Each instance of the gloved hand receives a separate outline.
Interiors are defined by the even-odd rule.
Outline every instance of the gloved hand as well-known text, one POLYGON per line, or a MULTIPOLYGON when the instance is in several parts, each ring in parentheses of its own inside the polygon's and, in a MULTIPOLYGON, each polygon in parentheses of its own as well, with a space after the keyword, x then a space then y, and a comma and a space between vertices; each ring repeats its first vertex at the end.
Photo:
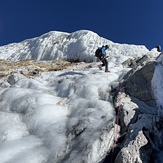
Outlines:
POLYGON ((100 58, 101 59, 103 59, 104 58, 103 54, 100 58))

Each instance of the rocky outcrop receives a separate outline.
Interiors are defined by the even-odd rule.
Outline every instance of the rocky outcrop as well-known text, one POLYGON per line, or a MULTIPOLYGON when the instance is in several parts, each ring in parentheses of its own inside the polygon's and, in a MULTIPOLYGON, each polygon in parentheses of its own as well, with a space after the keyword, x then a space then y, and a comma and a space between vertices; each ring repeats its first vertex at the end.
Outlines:
POLYGON ((145 149, 146 149, 148 148, 143 148, 147 145, 148 141, 144 135, 142 131, 139 131, 135 139, 130 141, 127 145, 128 146, 124 146, 120 152, 118 154, 116 158, 115 163, 135 163, 133 162, 142 163, 148 163, 150 160, 148 156, 149 155, 144 155, 145 151, 145 149), (141 150, 136 150, 139 149, 141 150))
POLYGON ((148 63, 151 57, 147 55, 144 55, 144 56, 140 58, 140 57, 133 59, 135 58, 130 58, 125 61, 122 63, 123 67, 129 67, 135 69, 139 68, 140 65, 141 67, 148 63))
POLYGON ((156 61, 151 61, 149 56, 145 55, 141 58, 133 59, 129 59, 125 61, 122 65, 125 67, 131 67, 132 69, 124 76, 123 81, 123 87, 125 90, 125 91, 127 94, 145 102, 150 106, 156 106, 156 101, 155 101, 151 85, 151 80, 152 80, 155 69, 156 64, 157 65, 156 61))
POLYGON ((151 81, 153 77, 154 72, 156 64, 156 62, 150 62, 140 69, 134 72, 135 71, 131 71, 134 73, 132 75, 130 71, 124 78, 123 87, 124 88, 126 93, 129 95, 139 99, 145 102, 150 106, 156 106, 156 103, 153 94, 151 85, 151 81))
POLYGON ((163 128, 162 119, 157 113, 157 105, 152 89, 152 85, 151 83, 157 64, 154 60, 150 62, 146 60, 136 66, 129 72, 124 77, 122 82, 119 87, 114 89, 114 101, 115 108, 119 109, 117 116, 119 120, 120 131, 120 135, 116 147, 118 151, 115 159, 115 163, 129 163, 133 162, 142 163, 160 162, 160 158, 159 156, 162 152, 163 142, 162 144, 163 134, 163 128), (116 96, 115 94, 116 90, 116 96))

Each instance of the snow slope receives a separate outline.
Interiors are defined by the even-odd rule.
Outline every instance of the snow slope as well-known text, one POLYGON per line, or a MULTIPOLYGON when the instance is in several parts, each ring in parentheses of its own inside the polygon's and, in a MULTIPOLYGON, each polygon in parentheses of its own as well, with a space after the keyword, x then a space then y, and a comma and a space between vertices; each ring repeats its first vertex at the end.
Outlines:
MULTIPOLYGON (((5 88, 0 88, 0 153, 1 163, 52 163, 57 162, 64 163, 81 163, 86 162, 93 163, 100 162, 111 148, 110 142, 113 142, 114 136, 114 126, 112 123, 115 117, 115 111, 112 104, 112 97, 110 94, 110 88, 113 84, 117 86, 122 77, 130 70, 122 67, 122 62, 128 58, 139 57, 148 53, 153 57, 158 53, 154 51, 149 51, 143 46, 120 44, 115 43, 100 37, 96 34, 90 31, 81 30, 71 34, 59 32, 50 32, 37 38, 26 40, 22 42, 8 45, 0 47, 0 53, 1 59, 9 59, 14 61, 24 59, 34 59, 38 60, 47 59, 71 59, 75 57, 81 61, 84 60, 89 61, 94 60, 94 52, 95 48, 103 44, 110 44, 110 49, 106 52, 109 56, 109 67, 110 73, 106 73, 97 69, 98 62, 94 62, 94 66, 83 70, 78 70, 70 69, 53 72, 45 72, 34 78, 24 78, 19 80, 14 84, 5 88)), ((0 82, 8 83, 6 78, 1 78, 0 82)))

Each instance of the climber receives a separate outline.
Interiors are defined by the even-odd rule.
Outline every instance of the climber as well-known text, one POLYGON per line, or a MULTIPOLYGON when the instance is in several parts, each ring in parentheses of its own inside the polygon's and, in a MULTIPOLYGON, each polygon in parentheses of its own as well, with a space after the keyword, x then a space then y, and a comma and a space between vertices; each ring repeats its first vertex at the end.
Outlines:
POLYGON ((106 52, 105 51, 110 47, 107 45, 104 46, 102 46, 102 47, 97 49, 95 53, 95 56, 99 58, 98 59, 103 63, 99 65, 98 66, 101 71, 102 69, 102 67, 105 66, 105 72, 110 72, 108 69, 108 62, 106 58, 109 56, 106 56, 106 52))
POLYGON ((159 45, 157 46, 156 47, 157 51, 160 52, 161 52, 161 46, 159 45))
MULTIPOLYGON (((160 56, 163 56, 163 52, 161 52, 161 46, 159 45, 155 47, 159 53, 159 55, 156 57, 156 59, 158 61, 158 58, 160 58, 160 56)), ((159 60, 160 61, 160 59, 159 60)), ((162 57, 161 58, 162 58, 162 57)), ((162 59, 161 60, 162 60, 162 59)))

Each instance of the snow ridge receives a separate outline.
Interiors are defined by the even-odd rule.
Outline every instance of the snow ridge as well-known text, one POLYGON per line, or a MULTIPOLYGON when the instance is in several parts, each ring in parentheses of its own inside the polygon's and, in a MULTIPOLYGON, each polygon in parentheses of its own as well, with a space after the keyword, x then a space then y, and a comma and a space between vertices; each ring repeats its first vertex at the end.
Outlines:
MULTIPOLYGON (((35 38, 25 40, 19 43, 14 43, 3 46, 0 47, 0 58, 3 59, 15 61, 22 60, 30 59, 37 60, 73 60, 89 62, 91 62, 95 60, 94 53, 97 47, 107 44, 110 46, 108 53, 109 56, 116 56, 116 58, 119 58, 119 56, 128 56, 130 55, 134 57, 135 56, 139 54, 141 56, 140 57, 144 54, 148 52, 148 50, 145 46, 141 45, 133 45, 113 43, 112 41, 106 39, 91 31, 87 30, 81 30, 71 33, 60 32, 56 31, 52 31, 35 38)), ((124 57, 120 57, 121 60, 124 57)))

